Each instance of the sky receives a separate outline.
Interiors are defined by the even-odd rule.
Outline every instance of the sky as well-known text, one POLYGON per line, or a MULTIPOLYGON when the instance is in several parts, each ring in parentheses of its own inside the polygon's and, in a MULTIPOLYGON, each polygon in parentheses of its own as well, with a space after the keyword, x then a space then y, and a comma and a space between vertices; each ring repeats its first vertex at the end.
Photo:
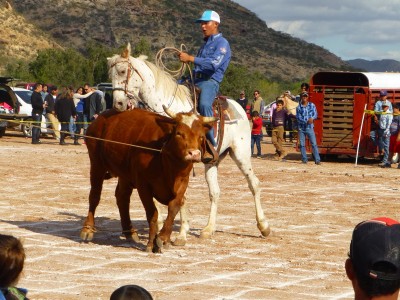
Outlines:
POLYGON ((253 12, 261 19, 265 21, 268 27, 315 44, 321 46, 345 60, 360 58, 368 60, 394 59, 400 61, 400 0, 270 0, 233 0, 237 3, 253 12))

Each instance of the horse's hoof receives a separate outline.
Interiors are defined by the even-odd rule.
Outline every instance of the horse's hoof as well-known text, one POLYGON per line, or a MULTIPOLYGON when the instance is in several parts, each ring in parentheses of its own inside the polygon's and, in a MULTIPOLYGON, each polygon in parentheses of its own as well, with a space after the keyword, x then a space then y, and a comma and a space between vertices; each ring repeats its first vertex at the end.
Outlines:
POLYGON ((268 223, 264 224, 266 223, 261 223, 257 225, 262 235, 262 236, 267 237, 271 232, 270 228, 268 223))
POLYGON ((153 252, 152 251, 153 246, 152 248, 152 246, 147 246, 145 251, 149 253, 153 252))
POLYGON ((178 236, 172 243, 172 245, 177 246, 185 246, 186 242, 186 239, 182 237, 180 237, 178 236))
POLYGON ((203 239, 211 239, 211 238, 213 234, 211 232, 207 231, 202 231, 200 234, 200 238, 203 239))

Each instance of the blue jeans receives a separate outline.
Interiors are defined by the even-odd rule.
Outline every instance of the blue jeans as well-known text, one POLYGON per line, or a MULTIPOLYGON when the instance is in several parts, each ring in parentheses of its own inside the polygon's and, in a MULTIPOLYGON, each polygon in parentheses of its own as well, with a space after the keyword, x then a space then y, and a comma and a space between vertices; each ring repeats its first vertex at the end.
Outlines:
POLYGON ((262 136, 261 134, 257 135, 258 134, 252 134, 251 137, 251 155, 253 155, 254 149, 254 144, 256 144, 257 150, 257 156, 261 156, 261 140, 262 136))
POLYGON ((40 141, 39 140, 41 132, 41 126, 42 114, 38 113, 33 113, 32 116, 32 120, 33 120, 32 124, 34 125, 32 128, 32 143, 36 143, 40 141))
POLYGON ((378 148, 379 153, 381 153, 383 151, 384 147, 383 142, 381 136, 380 130, 372 130, 370 133, 370 138, 374 144, 374 145, 379 147, 378 148))
POLYGON ((68 130, 72 138, 74 137, 74 134, 76 130, 76 127, 75 122, 73 117, 71 116, 68 128, 68 130))
MULTIPOLYGON (((201 90, 200 97, 198 105, 198 109, 201 116, 213 117, 213 110, 212 105, 217 94, 219 90, 219 83, 213 79, 209 79, 211 80, 199 81, 195 83, 201 90)), ((214 139, 214 130, 213 128, 206 133, 206 138, 216 147, 216 143, 214 139)))
POLYGON ((382 163, 384 164, 388 163, 389 151, 390 139, 390 135, 389 133, 386 137, 384 134, 384 130, 382 129, 378 129, 378 139, 379 145, 382 145, 383 153, 384 153, 382 163))
POLYGON ((303 163, 308 161, 305 144, 306 140, 306 136, 307 136, 312 146, 312 152, 316 163, 320 162, 320 156, 318 150, 318 146, 317 146, 315 133, 313 128, 307 128, 305 129, 299 128, 298 131, 300 145, 300 149, 303 163))

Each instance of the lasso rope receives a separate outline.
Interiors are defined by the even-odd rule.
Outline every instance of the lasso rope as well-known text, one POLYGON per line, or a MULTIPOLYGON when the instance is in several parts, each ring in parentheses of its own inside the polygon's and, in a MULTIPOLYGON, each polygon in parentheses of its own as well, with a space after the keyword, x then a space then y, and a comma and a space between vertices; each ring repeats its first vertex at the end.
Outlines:
MULTIPOLYGON (((158 149, 142 146, 131 144, 121 142, 110 140, 94 137, 80 134, 74 133, 75 136, 84 137, 84 138, 97 140, 105 142, 113 143, 127 146, 137 148, 154 151, 162 153, 162 149, 158 149)), ((0 117, 0 121, 5 121, 13 123, 17 123, 18 124, 22 122, 14 120, 2 119, 0 117)), ((70 132, 68 131, 64 131, 53 129, 51 130, 56 131, 60 133, 70 134, 70 132)), ((38 122, 33 122, 29 125, 32 127, 41 128, 41 126, 35 125, 32 123, 36 123, 38 122)))
MULTIPOLYGON (((182 44, 181 43, 180 50, 174 47, 165 47, 159 50, 156 55, 156 66, 161 69, 166 71, 167 72, 172 76, 177 79, 181 77, 185 72, 187 70, 190 76, 191 83, 194 83, 194 80, 192 71, 190 67, 189 63, 186 63, 182 62, 180 67, 176 70, 172 70, 166 67, 162 60, 164 55, 164 52, 169 51, 173 52, 177 55, 182 52, 187 50, 186 45, 182 44)), ((196 112, 197 102, 197 97, 194 85, 193 86, 193 90, 194 104, 193 111, 196 112)), ((178 87, 178 83, 175 90, 175 94, 178 87)))

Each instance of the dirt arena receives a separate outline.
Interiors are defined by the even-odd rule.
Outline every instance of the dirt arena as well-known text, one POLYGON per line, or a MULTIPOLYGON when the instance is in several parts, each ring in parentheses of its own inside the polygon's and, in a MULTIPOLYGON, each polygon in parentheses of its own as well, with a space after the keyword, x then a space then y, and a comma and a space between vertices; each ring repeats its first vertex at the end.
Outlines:
MULTIPOLYGON (((59 146, 55 140, 44 138, 41 145, 31 145, 29 140, 17 133, 9 132, 0 141, 1 186, 0 191, 0 232, 22 238, 27 254, 25 269, 18 286, 27 288, 29 299, 108 299, 113 290, 125 284, 138 284, 149 290, 155 299, 194 300, 199 299, 353 299, 352 286, 345 276, 344 265, 353 228, 359 221, 373 217, 384 216, 400 219, 399 183, 400 169, 380 169, 375 161, 362 161, 355 167, 353 159, 343 158, 339 161, 325 162, 318 166, 310 162, 306 165, 300 163, 300 156, 287 143, 288 159, 284 162, 272 160, 273 149, 268 137, 263 140, 263 159, 253 159, 253 166, 262 186, 262 204, 272 231, 270 237, 262 238, 256 226, 254 202, 243 176, 229 157, 220 166, 219 179, 221 190, 216 232, 211 240, 199 239, 200 230, 207 224, 209 209, 208 193, 202 164, 195 165, 196 177, 191 177, 188 191, 191 220, 191 228, 186 247, 169 247, 160 254, 144 253, 148 232, 144 211, 136 193, 132 196, 131 215, 134 226, 139 230, 141 244, 130 243, 121 238, 118 210, 113 195, 116 184, 114 179, 105 183, 101 202, 96 213, 97 234, 91 243, 82 243, 78 235, 88 210, 89 176, 89 160, 85 146, 73 146, 70 139, 67 146, 59 146)), ((175 232, 180 226, 177 218, 175 232)))

